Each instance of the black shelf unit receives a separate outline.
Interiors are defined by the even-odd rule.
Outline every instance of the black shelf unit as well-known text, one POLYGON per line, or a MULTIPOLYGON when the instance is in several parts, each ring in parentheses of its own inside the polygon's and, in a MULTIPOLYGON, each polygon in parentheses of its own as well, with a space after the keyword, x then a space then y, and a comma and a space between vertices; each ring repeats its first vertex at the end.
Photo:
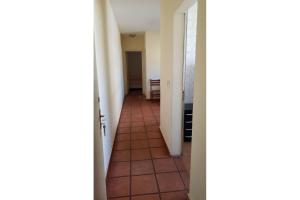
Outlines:
POLYGON ((184 127, 184 133, 183 138, 184 136, 184 142, 190 142, 192 139, 192 125, 193 109, 193 104, 185 104, 184 107, 184 124, 183 129, 184 127))

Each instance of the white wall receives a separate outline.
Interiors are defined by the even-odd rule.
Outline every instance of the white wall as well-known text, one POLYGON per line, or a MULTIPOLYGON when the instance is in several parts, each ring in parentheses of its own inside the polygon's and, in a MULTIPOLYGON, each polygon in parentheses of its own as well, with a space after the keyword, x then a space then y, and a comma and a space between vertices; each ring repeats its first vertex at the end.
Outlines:
POLYGON ((123 55, 124 75, 125 92, 128 93, 128 89, 129 89, 128 85, 127 72, 126 51, 141 51, 142 53, 142 72, 143 92, 145 95, 146 87, 146 75, 145 50, 145 37, 144 33, 140 34, 136 34, 136 36, 135 37, 131 37, 127 34, 122 34, 121 38, 123 55))
POLYGON ((148 30, 145 34, 145 39, 146 59, 146 98, 149 99, 150 97, 150 79, 160 79, 160 33, 158 32, 148 32, 148 30))
POLYGON ((122 55, 120 33, 110 5, 109 0, 95 0, 95 17, 94 21, 95 25, 95 52, 97 71, 97 76, 99 88, 99 92, 101 113, 105 116, 106 132, 106 136, 103 137, 103 147, 105 171, 106 175, 112 150, 112 148, 122 107, 124 95, 123 66, 122 61, 122 55))
MULTIPOLYGON (((174 153, 172 146, 173 146, 171 120, 172 122, 172 93, 173 95, 172 88, 173 88, 172 75, 174 67, 173 66, 173 49, 174 51, 173 44, 173 29, 175 24, 174 21, 174 14, 178 7, 184 0, 164 0, 160 2, 160 14, 161 18, 160 25, 161 57, 160 61, 161 90, 160 123, 160 128, 171 154, 174 155, 178 155, 178 151, 174 153)), ((179 81, 176 79, 175 83, 179 81)))
POLYGON ((195 55, 196 51, 196 42, 197 22, 197 3, 195 3, 192 7, 188 9, 186 20, 187 25, 186 32, 185 59, 184 80, 184 103, 193 103, 193 99, 194 79, 195 55))
POLYGON ((112 133, 115 134, 117 129, 118 124, 121 110, 123 105, 124 93, 123 65, 122 56, 121 37, 118 25, 112 9, 108 0, 107 7, 107 43, 108 43, 107 47, 109 59, 108 68, 109 80, 110 88, 109 92, 110 96, 110 110, 112 115, 111 119, 111 123, 112 133))

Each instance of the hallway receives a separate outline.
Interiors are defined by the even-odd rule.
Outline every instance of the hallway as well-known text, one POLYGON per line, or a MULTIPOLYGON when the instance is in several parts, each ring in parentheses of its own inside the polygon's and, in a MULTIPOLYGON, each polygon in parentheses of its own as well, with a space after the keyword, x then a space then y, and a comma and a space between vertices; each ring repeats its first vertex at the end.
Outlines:
POLYGON ((108 198, 113 200, 187 200, 188 185, 189 181, 188 174, 180 158, 175 158, 171 157, 159 129, 160 107, 158 102, 147 101, 143 95, 138 92, 131 92, 125 99, 115 140, 107 178, 107 188, 108 198))

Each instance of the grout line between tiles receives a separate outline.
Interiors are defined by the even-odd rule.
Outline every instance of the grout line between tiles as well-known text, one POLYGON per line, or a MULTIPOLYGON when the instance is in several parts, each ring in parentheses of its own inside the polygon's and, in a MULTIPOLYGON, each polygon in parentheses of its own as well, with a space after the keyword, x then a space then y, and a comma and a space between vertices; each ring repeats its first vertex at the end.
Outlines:
POLYGON ((154 174, 157 186, 159 197, 160 200, 161 200, 161 196, 160 192, 161 194, 160 190, 159 185, 157 178, 156 171, 154 164, 152 153, 150 146, 148 134, 147 137, 148 139, 147 140, 149 148, 151 159, 152 164, 154 172, 154 174))
MULTIPOLYGON (((120 142, 128 141, 130 145, 129 148, 118 150, 115 147, 112 151, 129 151, 130 155, 129 156, 130 171, 129 173, 129 198, 132 199, 132 197, 136 196, 153 194, 157 194, 161 200, 161 193, 176 192, 178 191, 161 192, 159 187, 158 180, 156 174, 167 173, 171 172, 159 172, 161 173, 156 172, 154 164, 154 159, 165 159, 163 158, 154 158, 151 151, 152 148, 163 148, 163 146, 155 147, 150 147, 150 139, 163 139, 163 137, 155 138, 157 137, 149 137, 147 133, 151 132, 155 132, 158 130, 151 130, 147 127, 152 127, 159 126, 159 114, 155 113, 158 111, 154 111, 154 107, 156 109, 156 103, 152 105, 151 102, 144 102, 145 98, 140 95, 137 99, 135 95, 128 95, 125 99, 123 105, 123 110, 121 114, 124 116, 128 116, 129 114, 130 119, 126 119, 122 121, 120 120, 118 124, 118 130, 120 123, 127 123, 130 125, 124 128, 130 128, 130 133, 117 133, 120 134, 130 134, 130 140, 124 140, 120 142), (150 155, 150 159, 142 159, 145 160, 151 160, 152 165, 153 169, 153 173, 149 173, 137 175, 132 175, 132 152, 135 150, 141 150, 143 149, 148 149, 150 155), (131 190, 132 186, 132 176, 140 176, 154 174, 157 188, 158 192, 145 194, 133 195, 131 190), (139 141, 144 140, 148 144, 147 148, 134 148, 133 145, 134 141, 139 141), (135 139, 133 140, 133 134, 145 134, 147 138, 135 139), (135 128, 132 127, 144 127, 145 131, 143 132, 136 131, 132 132, 135 128), (134 123, 141 123, 137 126, 133 126, 134 123), (144 120, 140 121, 139 117, 134 116, 140 116, 144 120), (144 126, 139 126, 142 124, 144 126), (151 115, 148 114, 151 112, 151 115)), ((127 161, 111 161, 114 162, 129 162, 127 161)), ((114 147, 115 146, 118 141, 114 141, 114 147)), ((128 197, 128 196, 121 196, 116 198, 124 197, 128 197)), ((177 167, 176 165, 177 172, 179 172, 177 167)), ((118 176, 121 177, 128 177, 126 176, 118 176)), ((117 176, 112 178, 118 178, 117 176)), ((177 190, 180 191, 185 191, 183 190, 177 190)), ((164 143, 165 146, 165 140, 164 143)))

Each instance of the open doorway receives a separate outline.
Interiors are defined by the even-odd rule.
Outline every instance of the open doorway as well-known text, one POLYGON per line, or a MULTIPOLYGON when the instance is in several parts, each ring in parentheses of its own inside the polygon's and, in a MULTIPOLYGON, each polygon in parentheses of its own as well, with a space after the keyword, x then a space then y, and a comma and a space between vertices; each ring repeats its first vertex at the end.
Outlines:
POLYGON ((129 91, 143 92, 142 91, 143 85, 142 66, 142 52, 138 51, 127 51, 126 54, 127 70, 128 87, 129 91))
POLYGON ((182 117, 182 160, 188 172, 190 171, 191 155, 192 128, 193 118, 193 108, 194 86, 194 72, 196 56, 196 43, 197 21, 197 2, 186 11, 185 16, 185 31, 184 38, 185 36, 184 51, 184 61, 182 75, 183 85, 182 90, 183 88, 182 117))

